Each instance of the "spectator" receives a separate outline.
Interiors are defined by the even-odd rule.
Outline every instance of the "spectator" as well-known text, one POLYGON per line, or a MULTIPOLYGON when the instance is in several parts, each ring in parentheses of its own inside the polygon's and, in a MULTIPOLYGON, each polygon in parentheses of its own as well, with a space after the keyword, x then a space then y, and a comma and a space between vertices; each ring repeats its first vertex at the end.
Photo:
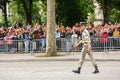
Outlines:
POLYGON ((60 39, 61 35, 60 37, 61 34, 59 29, 57 29, 56 32, 56 43, 58 51, 61 47, 60 43, 61 45, 60 39))
POLYGON ((74 27, 73 25, 73 30, 79 30, 79 24, 77 23, 75 23, 74 27))
POLYGON ((23 24, 18 20, 16 20, 12 26, 12 27, 16 29, 19 28, 23 27, 23 24))
POLYGON ((28 30, 25 30, 23 34, 24 43, 25 47, 25 52, 29 52, 29 40, 30 36, 28 32, 28 30))
POLYGON ((94 24, 90 22, 88 25, 87 29, 89 32, 91 37, 95 36, 94 35, 94 24))
POLYGON ((35 30, 33 33, 33 38, 36 39, 40 39, 40 34, 39 30, 35 30))
POLYGON ((23 30, 22 32, 19 28, 17 31, 16 29, 17 35, 16 36, 18 40, 24 39, 23 38, 23 30))
POLYGON ((46 41, 45 42, 46 34, 46 30, 45 26, 43 26, 39 28, 40 37, 41 49, 44 50, 46 41))
POLYGON ((66 37, 66 51, 69 53, 72 48, 71 39, 71 34, 72 36, 71 31, 71 30, 68 26, 66 29, 65 39, 66 37))
POLYGON ((78 36, 76 32, 77 31, 73 31, 73 33, 71 37, 72 41, 72 47, 75 48, 73 47, 76 43, 77 45, 77 40, 78 36))
POLYGON ((120 36, 120 31, 119 33, 118 28, 115 28, 113 32, 113 37, 116 38, 120 36))
POLYGON ((118 47, 119 46, 119 42, 120 38, 119 40, 120 34, 120 32, 119 32, 117 27, 116 27, 113 32, 113 37, 114 41, 113 39, 114 45, 114 46, 118 47))
POLYGON ((73 45, 77 43, 77 40, 78 36, 76 32, 77 31, 73 31, 73 34, 71 36, 73 45))
POLYGON ((60 33, 61 33, 60 37, 63 38, 65 38, 65 32, 66 34, 64 26, 61 26, 60 29, 60 33))
POLYGON ((31 27, 31 26, 28 22, 26 25, 26 29, 30 29, 31 27))
POLYGON ((102 30, 102 46, 105 52, 107 50, 108 44, 108 34, 106 29, 105 28, 103 32, 102 30))
POLYGON ((111 27, 108 31, 108 36, 111 37, 113 36, 113 31, 111 27))
POLYGON ((101 36, 101 29, 100 31, 99 26, 96 26, 94 32, 95 38, 97 36, 101 36))
POLYGON ((4 40, 6 41, 7 47, 7 49, 9 52, 12 46, 13 42, 12 38, 16 36, 12 35, 14 34, 8 33, 7 36, 4 37, 4 40))

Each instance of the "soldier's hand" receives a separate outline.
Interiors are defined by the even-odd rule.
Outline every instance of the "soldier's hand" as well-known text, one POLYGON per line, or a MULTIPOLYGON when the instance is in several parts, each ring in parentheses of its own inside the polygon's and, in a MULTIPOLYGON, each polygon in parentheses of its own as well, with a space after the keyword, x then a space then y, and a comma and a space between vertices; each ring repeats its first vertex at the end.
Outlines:
POLYGON ((78 42, 77 44, 76 44, 72 47, 76 47, 75 48, 79 46, 78 42))

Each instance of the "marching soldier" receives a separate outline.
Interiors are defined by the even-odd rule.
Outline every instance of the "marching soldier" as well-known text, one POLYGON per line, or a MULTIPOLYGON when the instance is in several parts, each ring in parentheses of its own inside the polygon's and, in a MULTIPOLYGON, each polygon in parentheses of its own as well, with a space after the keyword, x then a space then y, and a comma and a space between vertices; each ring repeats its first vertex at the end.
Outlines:
POLYGON ((81 23, 81 27, 80 25, 82 33, 82 40, 78 43, 73 46, 76 47, 80 45, 82 42, 82 47, 83 45, 82 50, 80 55, 79 66, 77 70, 73 70, 74 73, 76 73, 80 74, 81 70, 81 68, 85 60, 86 53, 87 54, 88 54, 90 59, 91 59, 92 62, 95 69, 96 70, 92 73, 99 73, 98 67, 92 55, 91 50, 91 44, 90 35, 87 29, 86 28, 86 24, 85 23, 81 23))

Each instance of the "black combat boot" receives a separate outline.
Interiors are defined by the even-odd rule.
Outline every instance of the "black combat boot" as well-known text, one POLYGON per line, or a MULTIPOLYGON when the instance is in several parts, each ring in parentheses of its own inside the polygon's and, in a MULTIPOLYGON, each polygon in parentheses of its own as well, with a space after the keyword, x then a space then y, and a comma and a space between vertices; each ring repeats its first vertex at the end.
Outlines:
POLYGON ((95 67, 95 71, 93 72, 94 74, 99 73, 98 66, 93 66, 95 67))
POLYGON ((79 67, 78 66, 78 70, 73 70, 74 74, 75 73, 81 74, 80 73, 81 68, 79 67))

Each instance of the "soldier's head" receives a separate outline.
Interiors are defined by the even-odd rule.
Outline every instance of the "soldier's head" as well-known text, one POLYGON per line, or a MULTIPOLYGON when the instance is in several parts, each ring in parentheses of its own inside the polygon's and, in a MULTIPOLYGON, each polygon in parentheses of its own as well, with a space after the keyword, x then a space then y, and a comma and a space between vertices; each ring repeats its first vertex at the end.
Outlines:
POLYGON ((86 24, 87 23, 84 22, 80 23, 80 28, 82 32, 86 27, 86 24))

